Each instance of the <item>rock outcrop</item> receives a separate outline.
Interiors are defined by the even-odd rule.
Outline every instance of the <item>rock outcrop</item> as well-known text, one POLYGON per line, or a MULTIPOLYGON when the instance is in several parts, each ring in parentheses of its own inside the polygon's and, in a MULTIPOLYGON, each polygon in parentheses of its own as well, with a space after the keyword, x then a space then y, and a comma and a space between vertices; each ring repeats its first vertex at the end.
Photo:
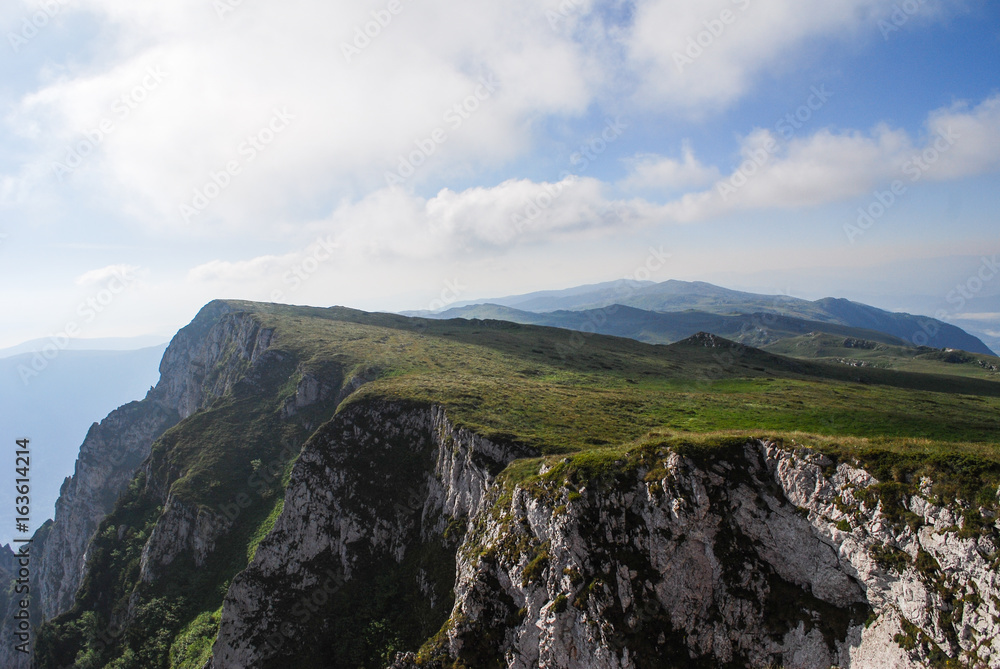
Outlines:
MULTIPOLYGON (((964 666, 1000 668, 1000 524, 995 516, 956 499, 941 499, 932 480, 913 485, 877 480, 858 464, 758 439, 701 447, 673 442, 541 458, 523 447, 485 438, 460 425, 442 407, 400 399, 384 386, 357 392, 380 376, 368 357, 320 359, 277 346, 295 329, 269 330, 266 317, 240 311, 238 303, 214 302, 174 338, 161 363, 161 380, 144 400, 122 407, 89 431, 73 476, 64 484, 55 519, 36 534, 34 605, 41 623, 84 601, 89 617, 116 631, 98 645, 69 616, 49 624, 54 636, 44 666, 66 666, 81 657, 133 667, 183 655, 187 665, 214 669, 339 666, 595 669, 782 666, 791 669, 964 666), (194 572, 205 575, 171 605, 155 595, 194 572), (156 613, 182 610, 198 618, 162 631, 156 613), (140 657, 132 651, 161 632, 163 643, 140 657)), ((0 666, 27 669, 29 662, 0 647, 0 666)), ((706 334, 690 343, 714 348, 739 346, 706 334)), ((11 573, 11 554, 0 552, 0 574, 11 573)))
MULTIPOLYGON (((339 648, 327 651, 339 617, 349 616, 355 588, 367 589, 386 579, 424 602, 412 608, 429 617, 415 638, 422 639, 434 633, 450 612, 456 548, 470 518, 478 514, 497 474, 513 459, 530 454, 520 449, 495 444, 464 429, 454 428, 441 408, 410 407, 383 402, 353 404, 340 413, 306 445, 296 465, 286 493, 283 511, 270 535, 262 542, 251 565, 233 581, 225 601, 220 631, 211 666, 217 669, 289 665, 314 666, 311 653, 347 653, 339 648)), ((386 603, 403 609, 399 601, 386 603)))
MULTIPOLYGON (((69 609, 82 580, 87 558, 87 550, 101 521, 112 509, 116 501, 148 456, 155 440, 167 430, 226 392, 243 376, 247 368, 268 348, 271 332, 261 328, 252 316, 236 312, 229 303, 218 301, 205 306, 191 324, 178 332, 167 349, 160 365, 160 380, 144 399, 121 407, 90 429, 82 445, 73 475, 64 481, 56 504, 54 522, 45 526, 44 550, 35 552, 32 580, 32 605, 38 616, 32 622, 37 625, 69 609)), ((0 666, 20 669, 30 667, 30 658, 13 651, 9 643, 0 646, 0 666)), ((5 615, 1 632, 8 639, 12 617, 5 615)))
POLYGON ((496 486, 460 549, 455 607, 441 635, 420 653, 400 657, 394 667, 453 666, 528 668, 749 667, 781 666, 793 669, 939 667, 950 656, 968 667, 1000 667, 1000 584, 996 532, 963 533, 959 517, 918 494, 893 507, 883 487, 863 470, 808 452, 755 441, 718 459, 696 461, 673 452, 663 453, 611 482, 580 487, 556 477, 535 484, 496 486))

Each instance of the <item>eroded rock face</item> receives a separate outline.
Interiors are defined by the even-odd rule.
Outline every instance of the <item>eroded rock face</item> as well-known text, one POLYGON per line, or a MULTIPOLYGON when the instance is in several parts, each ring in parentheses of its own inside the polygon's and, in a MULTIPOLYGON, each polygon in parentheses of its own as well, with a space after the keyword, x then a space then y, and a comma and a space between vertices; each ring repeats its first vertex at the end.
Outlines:
MULTIPOLYGON (((212 302, 204 308, 190 325, 178 332, 165 352, 160 368, 160 380, 144 399, 118 408, 99 424, 93 424, 82 445, 73 476, 65 480, 56 503, 54 522, 46 526, 47 535, 43 550, 35 553, 33 567, 34 604, 39 612, 33 622, 37 625, 69 609, 82 580, 89 545, 101 521, 110 511, 149 454, 153 442, 168 429, 224 393, 245 374, 245 369, 267 351, 272 333, 262 328, 252 316, 236 312, 225 302, 212 302)), ((0 646, 0 666, 21 669, 30 666, 30 657, 12 651, 9 643, 0 646)), ((11 617, 5 615, 2 632, 7 639, 11 617)))
POLYGON ((113 412, 100 424, 92 427, 81 449, 73 476, 66 479, 60 492, 46 550, 41 557, 36 581, 43 619, 48 620, 68 609, 80 584, 86 559, 86 549, 100 522, 110 511, 118 495, 127 485, 146 456, 154 439, 179 420, 176 413, 154 401, 132 403, 113 412))
MULTIPOLYGON (((607 481, 583 487, 552 479, 532 484, 496 483, 496 475, 513 460, 533 455, 455 427, 441 408, 371 400, 350 402, 325 424, 334 407, 371 379, 363 372, 348 380, 299 367, 295 388, 278 406, 282 419, 307 421, 309 438, 293 470, 278 520, 249 565, 229 586, 211 667, 336 666, 337 638, 357 636, 354 620, 393 616, 396 608, 414 617, 405 642, 415 649, 432 636, 421 654, 398 657, 395 669, 419 666, 594 668, 777 666, 806 669, 938 666, 944 657, 960 658, 969 667, 1000 667, 1000 590, 997 543, 988 534, 963 531, 959 509, 934 506, 929 490, 903 500, 903 509, 887 507, 879 482, 863 470, 808 452, 756 441, 698 458, 666 450, 636 466, 618 462, 607 481), (330 413, 309 415, 318 402, 331 403, 330 413)), ((226 393, 255 393, 263 386, 257 371, 293 362, 271 348, 272 332, 226 303, 213 303, 175 338, 163 359, 160 382, 144 400, 121 408, 91 429, 35 560, 41 617, 50 618, 69 608, 81 581, 93 533, 145 461, 145 486, 164 507, 141 554, 141 581, 152 584, 182 553, 190 552, 196 569, 221 547, 233 523, 218 510, 189 507, 169 492, 171 477, 154 475, 150 447, 160 434, 226 393)), ((0 646, 0 666, 26 668, 29 661, 0 646)), ((0 572, 9 567, 10 556, 0 553, 0 572)))
POLYGON ((413 408, 377 401, 348 407, 308 442, 296 464, 286 493, 283 511, 270 535, 262 542, 251 565, 233 581, 224 604, 220 633, 214 648, 212 666, 217 669, 269 666, 319 666, 307 646, 319 653, 335 632, 335 619, 352 613, 344 599, 355 590, 375 589, 377 581, 388 579, 424 600, 426 605, 417 606, 429 619, 425 637, 434 633, 450 612, 457 538, 449 538, 449 529, 461 533, 470 518, 478 513, 496 474, 510 461, 527 453, 495 444, 466 430, 455 429, 440 408, 413 408))
MULTIPOLYGON (((913 527, 891 520, 870 493, 877 482, 866 472, 805 451, 789 451, 768 443, 751 443, 740 453, 700 465, 672 452, 651 472, 642 468, 612 485, 580 489, 494 489, 459 552, 456 603, 437 652, 440 658, 420 666, 442 666, 457 659, 470 666, 626 669, 659 666, 780 666, 806 669, 934 666, 943 656, 961 657, 967 667, 1000 667, 1000 592, 996 566, 997 545, 985 538, 958 538, 953 515, 917 496, 907 501, 913 527)), ((413 655, 398 658, 396 668, 417 666, 413 655)))
POLYGON ((92 428, 81 448, 74 474, 63 484, 38 578, 42 614, 47 621, 69 608, 82 579, 87 547, 101 520, 111 511, 115 502, 149 454, 153 441, 171 427, 228 390, 269 346, 271 335, 251 316, 232 312, 228 305, 220 302, 206 306, 192 324, 180 331, 166 351, 160 366, 161 379, 145 399, 120 408, 92 428))

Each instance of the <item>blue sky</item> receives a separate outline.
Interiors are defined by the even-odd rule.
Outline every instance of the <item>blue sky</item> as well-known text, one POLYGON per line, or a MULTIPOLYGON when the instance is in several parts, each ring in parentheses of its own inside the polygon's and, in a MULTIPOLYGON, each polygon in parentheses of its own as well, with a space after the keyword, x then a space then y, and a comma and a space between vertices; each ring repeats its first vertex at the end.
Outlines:
POLYGON ((1000 250, 996 211, 1000 202, 1000 5, 982 0, 844 0, 824 4, 787 0, 520 1, 372 0, 344 7, 313 0, 270 3, 194 0, 160 3, 113 0, 19 0, 0 8, 0 254, 5 280, 0 347, 71 330, 83 337, 171 334, 211 298, 228 297, 389 310, 426 308, 447 298, 464 300, 634 276, 654 248, 672 259, 652 280, 701 279, 736 288, 809 297, 845 296, 889 308, 940 314, 1000 337, 1000 278, 984 282, 960 310, 946 297, 1000 250), (858 230, 859 209, 879 213, 858 230), (879 211, 894 182, 903 190, 879 211))

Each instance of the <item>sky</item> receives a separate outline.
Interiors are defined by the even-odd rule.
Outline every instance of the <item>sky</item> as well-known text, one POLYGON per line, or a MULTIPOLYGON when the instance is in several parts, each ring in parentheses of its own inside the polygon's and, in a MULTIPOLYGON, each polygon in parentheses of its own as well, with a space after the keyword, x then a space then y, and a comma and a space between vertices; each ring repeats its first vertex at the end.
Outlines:
POLYGON ((0 5, 0 245, 3 282, 0 348, 37 338, 171 335, 212 298, 236 298, 376 310, 420 310, 468 300, 626 278, 703 280, 738 289, 811 298, 849 297, 885 308, 932 314, 1000 336, 1000 227, 1000 3, 983 0, 645 0, 600 2, 596 0, 367 0, 356 2, 229 0, 11 0, 0 5))

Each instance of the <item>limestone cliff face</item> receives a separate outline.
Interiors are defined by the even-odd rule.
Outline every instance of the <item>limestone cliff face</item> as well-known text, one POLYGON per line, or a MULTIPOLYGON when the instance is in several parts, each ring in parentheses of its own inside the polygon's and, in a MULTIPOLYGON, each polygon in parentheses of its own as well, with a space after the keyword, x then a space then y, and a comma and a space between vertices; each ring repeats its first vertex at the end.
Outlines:
POLYGON ((92 427, 82 445, 73 476, 65 480, 55 507, 55 519, 51 529, 48 548, 42 556, 37 574, 36 586, 44 619, 50 619, 69 608, 81 581, 87 547, 102 518, 110 511, 118 495, 133 477, 136 469, 148 455, 151 441, 177 421, 177 414, 156 403, 134 402, 115 411, 99 424, 92 427))
POLYGON ((55 517, 39 573, 38 589, 44 619, 50 619, 69 608, 82 577, 87 547, 100 522, 111 510, 115 502, 149 454, 153 441, 169 428, 226 392, 240 376, 267 349, 271 334, 249 316, 231 312, 231 307, 221 301, 207 305, 193 322, 177 334, 166 351, 160 366, 161 379, 144 400, 121 407, 91 429, 81 448, 74 474, 64 482, 56 507, 55 517))
POLYGON ((321 666, 303 648, 313 647, 322 653, 323 639, 335 633, 337 617, 354 614, 343 599, 355 588, 374 588, 379 581, 388 579, 424 602, 416 607, 429 617, 422 639, 434 633, 450 612, 457 538, 449 538, 449 529, 460 535, 470 518, 478 514, 497 473, 511 460, 528 454, 515 448, 497 445, 466 430, 454 428, 441 408, 415 408, 377 401, 349 406, 307 443, 295 467, 285 498, 283 511, 271 533, 260 546, 252 563, 232 584, 225 601, 220 632, 212 655, 214 669, 268 666, 287 666, 290 660, 301 666, 321 666))
MULTIPOLYGON (((36 552, 33 579, 33 604, 39 611, 35 624, 48 620, 69 609, 82 579, 89 545, 100 522, 112 509, 116 501, 148 456, 153 442, 168 429, 227 391, 249 365, 267 349, 271 332, 261 329, 253 318, 233 311, 231 306, 223 302, 213 302, 205 307, 190 325, 179 331, 166 351, 160 366, 161 379, 143 400, 125 405, 91 428, 82 445, 73 476, 63 483, 56 505, 54 522, 46 526, 47 535, 43 551, 36 552)), ((29 658, 13 653, 8 643, 0 647, 0 667, 29 667, 29 658)))
POLYGON ((769 443, 749 443, 743 451, 705 466, 671 452, 652 468, 642 468, 610 485, 585 488, 494 488, 459 552, 455 607, 436 648, 398 658, 395 668, 450 665, 456 658, 467 666, 515 668, 758 667, 873 669, 940 666, 945 657, 959 658, 967 667, 1000 667, 1000 584, 995 540, 961 532, 959 518, 918 495, 903 501, 909 515, 905 524, 876 496, 877 482, 864 471, 806 452, 785 450, 769 443))
MULTIPOLYGON (((419 655, 400 655, 393 667, 450 666, 456 659, 471 667, 633 668, 660 666, 784 666, 790 668, 936 667, 944 657, 959 657, 970 667, 1000 667, 1000 583, 994 539, 961 531, 962 520, 919 495, 905 501, 906 523, 878 497, 879 483, 863 470, 808 452, 755 441, 708 464, 666 452, 658 464, 637 469, 607 485, 588 488, 494 485, 494 474, 519 453, 451 426, 444 412, 379 404, 351 407, 307 445, 294 472, 281 517, 248 569, 229 588, 212 668, 281 666, 291 660, 310 666, 300 651, 333 634, 336 611, 323 606, 368 574, 370 564, 399 565, 456 526, 470 530, 457 550, 454 604, 441 635, 419 655), (393 472, 386 458, 408 463, 393 472)), ((432 599, 448 588, 448 575, 417 568, 408 586, 432 599)))
MULTIPOLYGON (((273 338, 273 331, 263 327, 251 314, 235 313, 223 315, 214 327, 208 330, 197 348, 179 349, 165 354, 164 363, 185 373, 169 376, 168 390, 183 419, 239 385, 245 386, 243 393, 259 390, 259 380, 272 364, 279 365, 286 355, 269 349, 273 338)), ((220 513, 186 505, 170 492, 173 475, 168 471, 159 476, 153 469, 157 462, 148 459, 145 464, 145 478, 147 489, 157 497, 164 509, 142 551, 140 580, 145 583, 153 582, 162 568, 170 565, 178 555, 185 551, 192 551, 196 567, 201 567, 220 539, 232 526, 232 521, 220 513)), ((299 383, 299 391, 289 402, 302 409, 328 397, 329 389, 312 377, 307 376, 299 383)))

